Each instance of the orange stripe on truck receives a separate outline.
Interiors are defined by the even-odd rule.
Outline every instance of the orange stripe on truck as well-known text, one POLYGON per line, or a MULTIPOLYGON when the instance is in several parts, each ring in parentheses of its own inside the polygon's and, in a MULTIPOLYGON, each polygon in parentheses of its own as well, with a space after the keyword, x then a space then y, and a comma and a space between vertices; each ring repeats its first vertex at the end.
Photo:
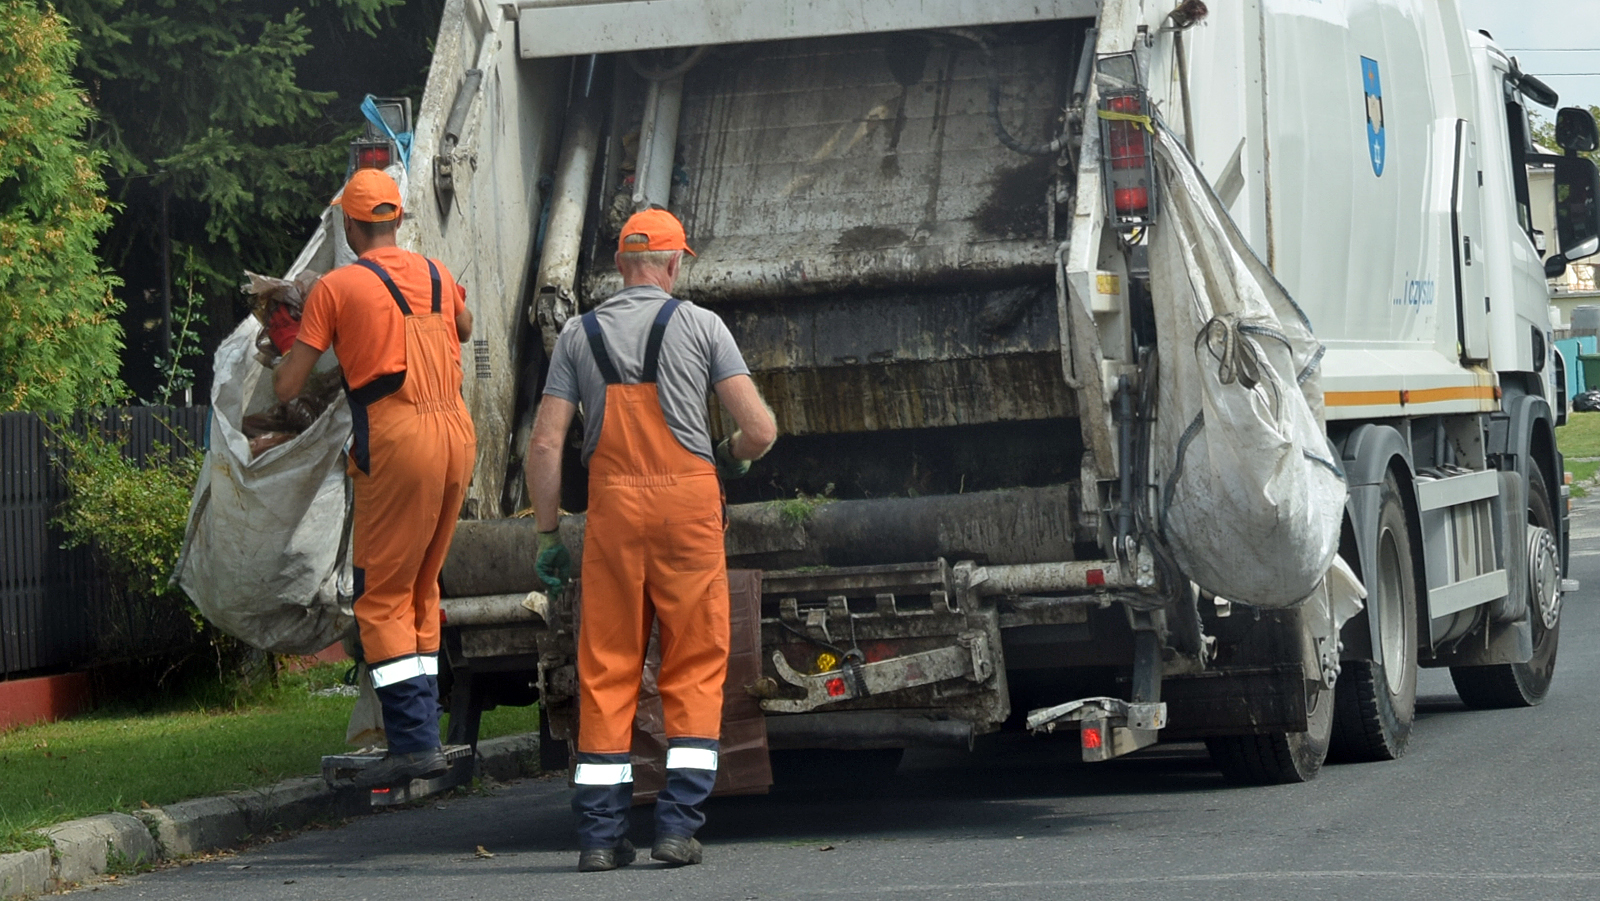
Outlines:
POLYGON ((1411 405, 1463 400, 1490 401, 1497 399, 1496 387, 1490 386, 1463 386, 1427 389, 1359 391, 1330 391, 1324 393, 1324 404, 1333 407, 1411 405))

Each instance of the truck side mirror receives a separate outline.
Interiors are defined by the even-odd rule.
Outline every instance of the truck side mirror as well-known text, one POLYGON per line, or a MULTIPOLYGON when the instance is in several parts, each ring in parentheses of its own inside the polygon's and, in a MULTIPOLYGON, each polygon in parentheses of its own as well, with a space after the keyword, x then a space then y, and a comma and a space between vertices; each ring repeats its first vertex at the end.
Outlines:
POLYGON ((1600 171, 1593 162, 1576 156, 1567 156, 1555 160, 1555 202, 1557 228, 1561 252, 1545 261, 1546 277, 1559 277, 1568 263, 1600 252, 1600 171))
POLYGON ((1573 154, 1593 151, 1600 147, 1600 132, 1590 112, 1578 107, 1562 108, 1558 113, 1555 129, 1555 140, 1562 149, 1573 154))

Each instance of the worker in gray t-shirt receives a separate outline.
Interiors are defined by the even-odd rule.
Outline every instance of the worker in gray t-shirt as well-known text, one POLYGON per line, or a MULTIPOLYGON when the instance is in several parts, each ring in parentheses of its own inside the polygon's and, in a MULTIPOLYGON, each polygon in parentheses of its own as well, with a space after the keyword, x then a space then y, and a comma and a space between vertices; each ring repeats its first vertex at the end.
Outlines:
MULTIPOLYGON (((662 411, 670 428, 684 448, 709 462, 716 463, 709 429, 707 399, 711 386, 733 377, 750 373, 725 323, 712 312, 683 301, 663 333, 657 382, 662 411)), ((557 341, 544 392, 546 397, 556 397, 578 406, 584 422, 583 463, 587 466, 599 440, 605 415, 606 381, 598 366, 579 317, 568 321, 557 341)), ((637 381, 644 369, 646 346, 653 321, 670 295, 656 284, 641 284, 625 287, 593 311, 606 338, 606 348, 624 381, 637 381)))
POLYGON ((657 796, 652 858, 673 865, 698 864, 702 848, 693 836, 705 820, 700 808, 715 784, 729 643, 729 597, 723 539, 725 520, 720 479, 742 476, 776 439, 776 427, 726 326, 715 315, 670 296, 688 247, 682 224, 665 209, 632 215, 622 230, 616 260, 625 288, 593 310, 566 325, 558 339, 528 452, 527 473, 540 536, 536 568, 552 592, 561 590, 570 572, 570 560, 557 532, 563 443, 573 417, 581 408, 584 424, 583 462, 589 469, 589 494, 583 558, 583 600, 577 639, 579 708, 573 807, 579 818, 579 871, 608 870, 631 863, 636 853, 624 836, 632 797, 631 738, 646 650, 654 622, 659 624, 661 666, 657 682, 668 744, 665 784, 657 796), (708 427, 707 397, 713 389, 738 429, 713 448, 708 427))

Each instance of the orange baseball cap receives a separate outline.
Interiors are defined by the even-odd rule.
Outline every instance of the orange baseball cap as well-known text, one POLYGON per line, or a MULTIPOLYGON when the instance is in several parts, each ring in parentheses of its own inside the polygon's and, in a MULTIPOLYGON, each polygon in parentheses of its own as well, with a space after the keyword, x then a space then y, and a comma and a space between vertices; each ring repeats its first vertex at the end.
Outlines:
POLYGON ((382 170, 374 168, 363 168, 357 170, 329 204, 342 207, 345 215, 352 219, 367 222, 384 222, 396 220, 401 215, 402 203, 399 187, 393 179, 382 170), (373 211, 384 204, 394 206, 393 212, 378 215, 373 211))
POLYGON ((694 256, 694 252, 687 244, 685 231, 681 222, 669 211, 662 209, 650 209, 633 214, 624 224, 619 240, 618 250, 623 253, 632 252, 682 250, 694 256))

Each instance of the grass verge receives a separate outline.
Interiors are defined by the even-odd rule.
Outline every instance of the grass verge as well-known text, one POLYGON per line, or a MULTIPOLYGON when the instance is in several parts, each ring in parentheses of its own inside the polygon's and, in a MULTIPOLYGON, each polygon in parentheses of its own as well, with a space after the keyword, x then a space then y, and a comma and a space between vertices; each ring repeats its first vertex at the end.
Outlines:
MULTIPOLYGON (((48 844, 37 832, 58 822, 109 811, 128 812, 227 791, 265 786, 287 778, 319 774, 321 756, 346 750, 343 740, 354 698, 315 693, 338 685, 348 664, 324 664, 302 672, 281 674, 278 685, 257 690, 247 699, 225 709, 178 705, 147 712, 112 707, 66 721, 23 727, 0 735, 0 853, 38 848, 48 844)), ((500 708, 483 714, 481 737, 486 738, 537 730, 537 708, 500 708)))
POLYGON ((1573 474, 1572 496, 1581 497, 1587 493, 1582 486, 1593 478, 1600 469, 1600 460, 1585 460, 1581 458, 1600 458, 1600 413, 1588 412, 1574 412, 1569 415, 1567 424, 1556 430, 1558 447, 1566 458, 1566 469, 1573 474))

